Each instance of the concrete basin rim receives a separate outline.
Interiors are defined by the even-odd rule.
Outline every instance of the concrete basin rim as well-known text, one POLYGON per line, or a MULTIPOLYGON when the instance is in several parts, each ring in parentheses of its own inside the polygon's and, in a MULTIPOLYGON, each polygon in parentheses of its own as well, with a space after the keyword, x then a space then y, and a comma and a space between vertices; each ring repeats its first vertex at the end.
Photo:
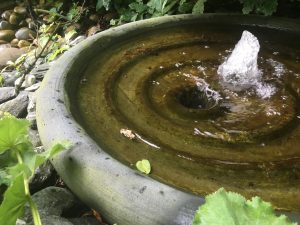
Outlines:
POLYGON ((73 144, 73 148, 69 151, 63 153, 52 160, 53 165, 73 192, 86 203, 103 213, 109 222, 126 225, 133 224, 161 225, 176 224, 189 224, 198 205, 203 203, 203 198, 178 190, 145 176, 113 159, 110 155, 106 153, 86 134, 84 130, 74 119, 70 112, 71 106, 65 83, 72 74, 83 68, 81 65, 89 60, 94 51, 104 49, 112 43, 114 39, 124 35, 132 35, 140 29, 150 29, 160 26, 169 26, 173 23, 187 23, 194 22, 213 23, 222 19, 222 23, 228 23, 250 25, 256 24, 258 26, 287 30, 300 33, 299 21, 294 20, 256 16, 248 16, 221 14, 207 14, 199 16, 189 15, 168 16, 130 23, 102 32, 91 37, 66 52, 48 71, 37 97, 37 122, 42 142, 47 148, 56 140, 70 140, 73 144), (111 202, 114 195, 117 200, 118 204, 111 202), (143 211, 140 215, 136 215, 136 209, 143 211), (108 194, 106 185, 112 190, 108 194), (101 180, 102 184, 95 182, 95 180, 101 180), (85 188, 82 184, 87 184, 85 188), (123 186, 125 181, 127 185, 123 186))

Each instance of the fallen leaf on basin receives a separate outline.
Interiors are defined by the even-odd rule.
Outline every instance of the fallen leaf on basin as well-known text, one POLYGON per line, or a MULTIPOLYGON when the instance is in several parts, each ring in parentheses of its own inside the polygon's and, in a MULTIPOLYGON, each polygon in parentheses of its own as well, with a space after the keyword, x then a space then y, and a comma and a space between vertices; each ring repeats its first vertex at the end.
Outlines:
POLYGON ((137 162, 136 165, 137 169, 141 172, 146 174, 150 174, 151 170, 151 166, 149 161, 145 159, 142 160, 137 162))

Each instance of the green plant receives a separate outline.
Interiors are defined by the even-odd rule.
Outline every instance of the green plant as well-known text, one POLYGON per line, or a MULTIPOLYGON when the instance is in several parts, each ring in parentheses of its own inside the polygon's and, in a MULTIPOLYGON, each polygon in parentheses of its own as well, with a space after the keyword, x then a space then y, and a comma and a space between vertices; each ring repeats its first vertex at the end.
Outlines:
POLYGON ((256 13, 263 14, 266 16, 272 15, 275 11, 276 12, 278 4, 278 0, 240 0, 241 3, 243 3, 243 8, 242 10, 244 14, 248 14, 251 12, 255 11, 256 13))
POLYGON ((143 19, 148 18, 166 15, 168 14, 189 13, 199 14, 203 13, 204 9, 204 4, 207 0, 150 0, 146 1, 140 0, 129 0, 125 1, 113 0, 97 0, 96 10, 100 10, 102 9, 109 10, 113 9, 117 11, 120 16, 117 20, 112 20, 111 23, 113 25, 120 24, 124 22, 130 22, 143 19))
POLYGON ((258 197, 254 197, 250 200, 246 200, 243 196, 237 193, 231 192, 227 192, 222 188, 216 192, 210 195, 205 198, 206 203, 199 208, 195 215, 194 220, 192 225, 259 225, 296 225, 296 223, 289 222, 287 217, 283 215, 277 217, 270 203, 265 202, 258 197))
POLYGON ((1 165, 2 167, 0 171, 0 185, 3 184, 7 185, 8 187, 4 194, 4 198, 0 208, 0 224, 11 225, 15 225, 17 219, 23 216, 25 204, 28 203, 32 213, 33 221, 35 225, 41 225, 41 221, 36 204, 32 200, 29 188, 29 182, 35 171, 38 167, 48 159, 68 147, 67 143, 56 144, 51 148, 43 153, 39 154, 35 152, 31 142, 28 140, 28 131, 30 123, 26 120, 16 118, 5 114, 0 120, 0 156, 6 158, 6 163, 5 168, 1 165))

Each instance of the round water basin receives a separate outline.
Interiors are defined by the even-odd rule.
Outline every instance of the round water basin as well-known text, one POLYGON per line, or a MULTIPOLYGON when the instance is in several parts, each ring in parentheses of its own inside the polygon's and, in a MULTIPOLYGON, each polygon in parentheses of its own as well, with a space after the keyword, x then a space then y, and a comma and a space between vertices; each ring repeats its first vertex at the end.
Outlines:
MULTIPOLYGON (((72 149, 54 158, 53 164, 68 186, 85 202, 102 213, 109 222, 121 224, 154 224, 190 224, 194 212, 203 201, 202 196, 223 187, 228 190, 239 192, 249 198, 257 195, 270 202, 278 209, 288 212, 300 212, 300 63, 300 25, 297 21, 251 16, 223 15, 208 15, 200 16, 182 15, 152 19, 120 26, 91 37, 66 53, 48 72, 39 94, 37 107, 38 125, 43 143, 48 147, 53 141, 70 140, 74 145, 72 149), (258 60, 258 66, 262 75, 259 88, 248 87, 242 90, 227 89, 217 73, 218 67, 230 53, 245 29, 257 36, 261 47, 258 60), (143 175, 135 169, 136 162, 143 159, 150 160, 152 170, 149 176, 143 175)), ((297 220, 297 213, 290 213, 291 217, 297 220)))

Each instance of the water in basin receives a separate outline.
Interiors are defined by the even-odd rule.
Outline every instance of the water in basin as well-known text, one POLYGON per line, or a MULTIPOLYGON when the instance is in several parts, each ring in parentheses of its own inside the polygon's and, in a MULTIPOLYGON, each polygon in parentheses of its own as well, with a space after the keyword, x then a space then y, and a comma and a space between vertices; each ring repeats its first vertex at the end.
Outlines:
POLYGON ((149 159, 153 169, 150 176, 162 182, 186 191, 201 195, 212 192, 221 187, 244 194, 248 197, 259 195, 265 200, 273 203, 277 208, 300 211, 300 65, 300 36, 282 31, 265 28, 246 26, 216 26, 210 25, 196 28, 189 26, 152 31, 120 41, 92 60, 82 75, 82 80, 78 83, 77 106, 73 114, 97 143, 114 157, 134 169, 137 161, 143 159, 149 159), (233 58, 231 54, 244 29, 257 36, 259 43, 247 32, 245 37, 252 39, 255 49, 244 49, 240 54, 252 55, 240 65, 250 65, 244 72, 237 71, 229 64, 239 59, 233 58), (130 139, 120 133, 121 128, 131 130, 136 138, 130 139))

